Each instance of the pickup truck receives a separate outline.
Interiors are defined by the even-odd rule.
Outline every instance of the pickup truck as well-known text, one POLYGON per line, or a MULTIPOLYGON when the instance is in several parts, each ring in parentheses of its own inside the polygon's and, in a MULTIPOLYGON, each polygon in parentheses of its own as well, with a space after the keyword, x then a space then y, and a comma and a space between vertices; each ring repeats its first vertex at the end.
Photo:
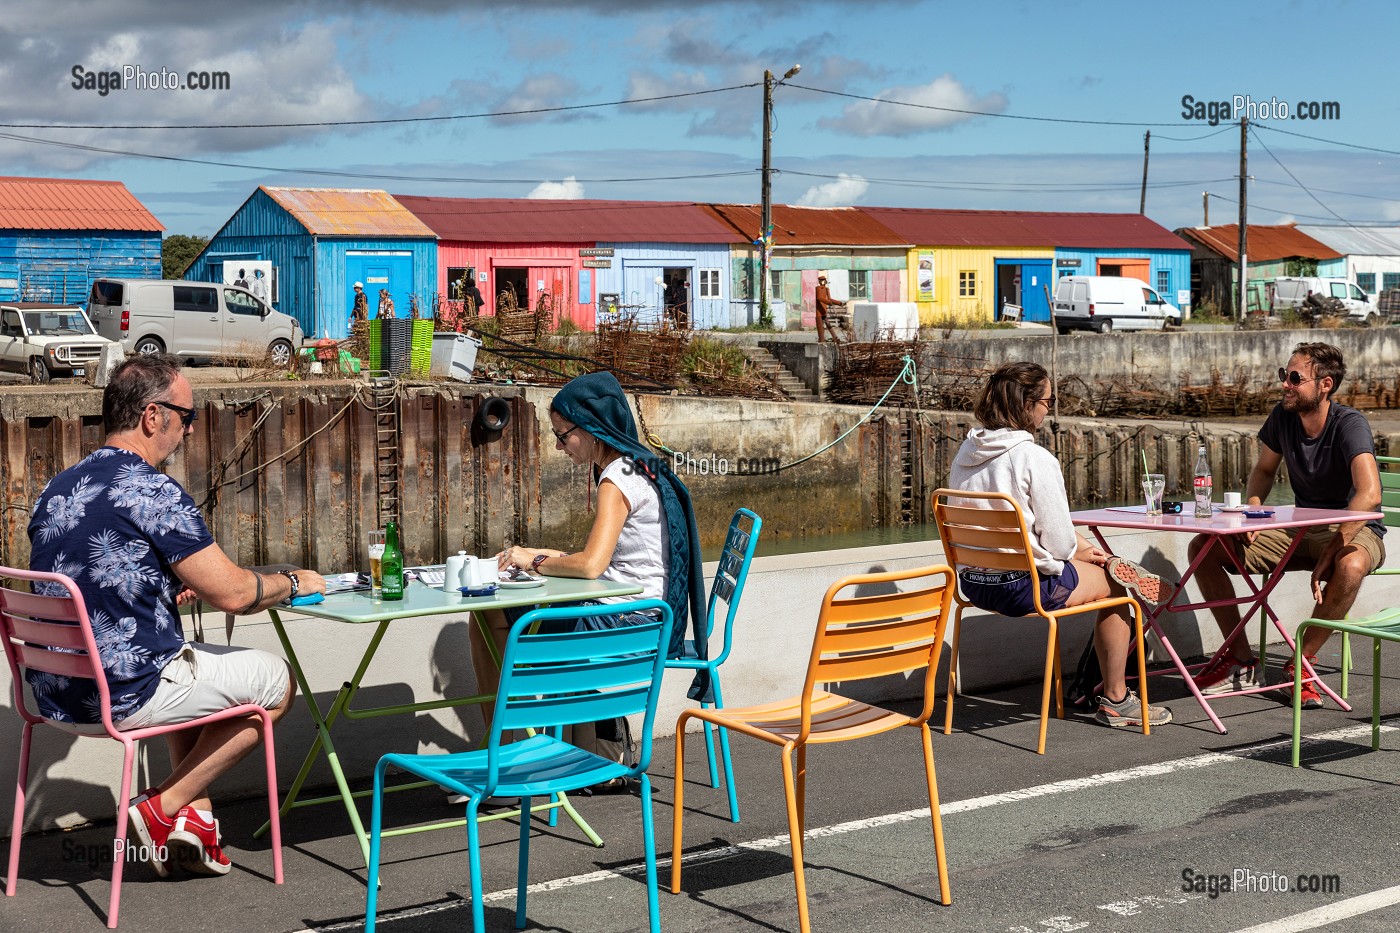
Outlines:
POLYGON ((113 342, 98 335, 83 310, 75 306, 26 303, 0 304, 0 369, 28 374, 32 382, 42 385, 54 377, 81 377, 86 375, 88 367, 98 363, 103 347, 113 342))

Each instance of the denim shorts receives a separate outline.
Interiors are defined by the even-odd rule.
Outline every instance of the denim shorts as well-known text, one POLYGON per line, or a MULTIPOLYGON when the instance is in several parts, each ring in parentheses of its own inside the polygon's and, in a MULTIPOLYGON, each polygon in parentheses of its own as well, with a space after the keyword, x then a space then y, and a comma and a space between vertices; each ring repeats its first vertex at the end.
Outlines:
MULTIPOLYGON (((1013 617, 1030 615, 1036 612, 1030 572, 1026 571, 994 571, 977 568, 964 568, 958 572, 963 596, 978 608, 1013 617)), ((1057 610, 1064 607, 1079 581, 1077 570, 1071 562, 1066 561, 1059 576, 1039 575, 1041 606, 1047 610, 1057 610)))

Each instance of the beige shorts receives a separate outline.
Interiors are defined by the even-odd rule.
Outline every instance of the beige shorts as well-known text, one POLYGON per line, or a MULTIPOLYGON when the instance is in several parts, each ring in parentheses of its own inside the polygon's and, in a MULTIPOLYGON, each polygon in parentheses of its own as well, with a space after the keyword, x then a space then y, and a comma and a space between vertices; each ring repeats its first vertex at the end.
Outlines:
MULTIPOLYGON (((1315 526, 1298 530, 1272 529, 1259 532, 1252 543, 1237 551, 1249 573, 1267 573, 1275 569, 1283 558, 1295 536, 1301 531, 1302 537, 1285 570, 1312 569, 1321 555, 1332 542, 1339 526, 1334 524, 1327 526, 1315 526)), ((1364 526, 1353 538, 1351 546, 1364 550, 1370 559, 1369 573, 1385 563, 1385 549, 1381 538, 1368 526, 1364 526)), ((1233 536, 1237 549, 1243 544, 1244 536, 1233 536)))
POLYGON ((188 642, 162 670, 160 683, 150 700, 116 725, 121 730, 180 723, 244 704, 253 704, 271 710, 283 702, 290 680, 290 672, 286 661, 276 655, 255 649, 188 642))

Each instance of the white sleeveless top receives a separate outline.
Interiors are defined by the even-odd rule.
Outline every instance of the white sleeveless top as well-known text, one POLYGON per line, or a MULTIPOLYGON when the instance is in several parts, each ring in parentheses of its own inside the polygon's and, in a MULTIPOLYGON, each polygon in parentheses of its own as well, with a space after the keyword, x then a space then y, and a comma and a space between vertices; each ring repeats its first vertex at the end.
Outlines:
POLYGON ((669 546, 669 532, 657 487, 645 474, 635 467, 632 458, 624 456, 616 459, 602 471, 599 482, 612 482, 626 499, 629 509, 610 563, 601 575, 601 579, 641 586, 644 592, 637 596, 600 598, 599 602, 621 602, 647 598, 664 599, 669 546))

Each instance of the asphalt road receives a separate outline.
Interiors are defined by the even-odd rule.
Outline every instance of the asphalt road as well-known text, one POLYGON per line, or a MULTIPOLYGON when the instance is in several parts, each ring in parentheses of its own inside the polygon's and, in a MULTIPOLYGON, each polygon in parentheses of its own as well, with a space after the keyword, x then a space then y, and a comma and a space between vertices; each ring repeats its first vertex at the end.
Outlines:
MULTIPOLYGON (((1356 713, 1330 708, 1305 714, 1305 768, 1288 766, 1289 711, 1271 695, 1218 701, 1230 734, 1218 735, 1173 678, 1154 679, 1154 702, 1168 702, 1178 721, 1147 736, 1105 729, 1078 715, 1051 724, 1046 756, 1033 754, 1037 688, 959 699, 953 735, 935 734, 953 904, 940 906, 917 738, 912 730, 813 751, 809 761, 807 878, 814 931, 975 930, 1002 932, 1177 930, 1268 933, 1316 929, 1387 931, 1400 927, 1397 861, 1397 729, 1387 724, 1379 753, 1368 749, 1369 652, 1358 650, 1363 672, 1353 682, 1356 713)), ((187 930, 194 910, 201 933, 362 929, 365 869, 345 818, 330 807, 299 810, 284 820, 286 885, 270 885, 270 850, 250 834, 261 818, 256 800, 220 809, 234 872, 226 878, 158 882, 144 865, 131 866, 123 893, 123 929, 187 930)), ((703 782, 703 746, 692 736, 687 765, 702 764, 687 787, 683 895, 667 894, 673 769, 671 741, 659 742, 653 767, 664 929, 669 931, 788 930, 798 929, 777 756, 772 748, 734 739, 743 823, 727 822, 723 794, 703 782)), ((608 841, 599 850, 572 828, 535 826, 528 928, 557 931, 629 931, 646 929, 638 801, 625 795, 579 799, 578 807, 608 841)), ((83 856, 109 851, 111 826, 26 838, 17 896, 0 902, 0 930, 99 930, 108 892, 107 870, 83 856)), ((392 933, 429 933, 470 928, 469 886, 464 833, 454 830, 395 838, 386 843, 379 925, 392 933)), ((483 827, 487 928, 513 929, 517 823, 502 820, 483 827)), ((396 825, 452 814, 439 793, 422 789, 393 796, 387 822, 396 825)), ((1381 711, 1393 718, 1400 706, 1399 660, 1386 663, 1381 711)), ((1336 663, 1337 650, 1323 650, 1323 664, 1336 663)))

